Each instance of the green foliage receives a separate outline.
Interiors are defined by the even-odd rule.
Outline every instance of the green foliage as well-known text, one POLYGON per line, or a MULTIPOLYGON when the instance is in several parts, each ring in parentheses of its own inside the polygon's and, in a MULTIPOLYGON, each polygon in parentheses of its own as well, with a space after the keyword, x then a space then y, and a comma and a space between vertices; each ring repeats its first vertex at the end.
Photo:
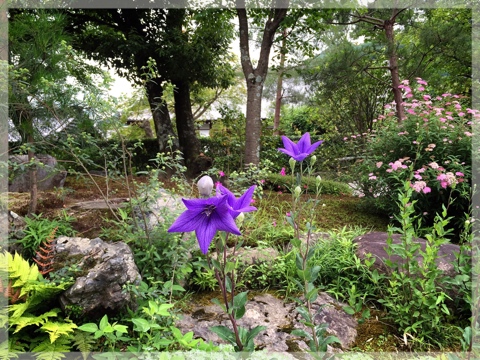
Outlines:
MULTIPOLYGON (((322 179, 320 183, 322 194, 327 195, 352 195, 352 188, 348 184, 332 180, 324 180, 322 179)), ((285 185, 285 177, 280 174, 270 173, 267 178, 264 187, 274 191, 289 192, 289 189, 285 185)), ((309 177, 305 176, 302 181, 304 186, 306 186, 306 192, 310 194, 315 194, 316 184, 316 177, 309 177)))
POLYGON ((110 324, 108 320, 108 316, 104 315, 100 321, 98 325, 95 323, 87 323, 82 325, 78 327, 78 329, 93 334, 94 339, 104 338, 108 351, 115 351, 117 342, 122 341, 128 341, 129 337, 125 335, 128 333, 128 327, 124 325, 119 324, 116 322, 110 324))
POLYGON ((72 227, 71 223, 74 219, 66 215, 66 212, 63 217, 59 217, 55 219, 51 220, 43 217, 42 214, 37 215, 33 214, 32 217, 25 217, 26 226, 23 232, 26 235, 17 241, 18 244, 22 245, 22 254, 27 258, 33 258, 40 245, 44 244, 53 233, 56 236, 74 236, 75 232, 72 227))
POLYGON ((401 234, 401 244, 393 243, 391 235, 387 241, 386 251, 389 256, 395 255, 403 259, 397 263, 387 258, 386 264, 392 271, 389 276, 382 279, 387 284, 382 298, 377 300, 388 309, 388 317, 398 326, 400 331, 411 339, 411 346, 422 350, 434 346, 441 348, 450 344, 452 340, 448 324, 452 316, 452 309, 448 304, 451 299, 447 294, 448 284, 436 261, 439 257, 438 252, 441 245, 447 243, 445 228, 449 221, 445 206, 441 214, 437 214, 433 227, 429 233, 425 236, 427 241, 425 249, 421 248, 420 244, 414 241, 416 235, 414 223, 417 219, 414 208, 415 200, 411 200, 413 191, 408 182, 404 182, 404 190, 399 193, 397 203, 400 209, 397 219, 401 227, 393 227, 389 229, 390 236, 394 231, 401 234), (421 256, 421 261, 418 261, 417 256, 421 256))
MULTIPOLYGON (((10 351, 22 351, 27 348, 32 352, 66 352, 71 351, 71 335, 77 327, 71 320, 61 318, 60 309, 51 307, 56 296, 68 287, 71 283, 64 283, 57 285, 46 282, 41 276, 36 265, 31 265, 17 253, 13 257, 9 252, 0 253, 0 262, 2 275, 8 273, 9 282, 8 286, 2 282, 3 289, 9 288, 10 293, 8 311, 8 318, 9 334, 13 347, 10 351), (34 336, 34 332, 40 334, 34 336)), ((7 324, 6 313, 1 316, 1 323, 7 324)))

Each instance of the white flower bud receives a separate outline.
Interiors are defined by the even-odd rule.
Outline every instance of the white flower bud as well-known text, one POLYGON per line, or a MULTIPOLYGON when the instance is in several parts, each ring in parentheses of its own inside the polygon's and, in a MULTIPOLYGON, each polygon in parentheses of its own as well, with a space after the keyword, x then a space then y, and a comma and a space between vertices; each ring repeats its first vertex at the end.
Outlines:
POLYGON ((293 173, 295 167, 296 161, 292 156, 289 160, 290 167, 293 173))
POLYGON ((316 185, 317 187, 320 186, 321 181, 321 177, 318 175, 317 174, 316 181, 316 185))
POLYGON ((297 196, 297 199, 300 195, 302 190, 301 190, 300 186, 298 186, 294 189, 294 194, 296 198, 297 196))
POLYGON ((242 211, 237 217, 235 220, 238 227, 239 227, 243 224, 245 217, 244 213, 242 211))
POLYGON ((210 196, 214 185, 212 178, 209 176, 203 176, 197 183, 198 190, 201 197, 205 197, 206 198, 210 196))
POLYGON ((313 166, 315 163, 317 159, 316 155, 313 155, 310 159, 310 166, 313 166))

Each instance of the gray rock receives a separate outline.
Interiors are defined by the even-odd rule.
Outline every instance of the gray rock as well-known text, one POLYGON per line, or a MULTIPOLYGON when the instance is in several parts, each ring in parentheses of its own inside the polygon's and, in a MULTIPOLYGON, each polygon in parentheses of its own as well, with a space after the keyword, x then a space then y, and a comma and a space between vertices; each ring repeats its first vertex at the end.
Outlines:
MULTIPOLYGON (((300 318, 295 309, 297 305, 293 303, 287 303, 269 294, 256 295, 247 302, 245 315, 238 321, 238 325, 248 329, 261 325, 266 326, 266 330, 262 331, 254 340, 256 347, 270 352, 303 351, 308 349, 307 345, 302 339, 290 334, 293 329, 305 327, 299 322, 300 318)), ((200 337, 207 341, 211 341, 217 344, 225 342, 208 329, 213 326, 224 325, 231 329, 231 324, 225 312, 217 305, 198 306, 198 304, 176 324, 183 333, 193 331, 196 337, 200 337)), ((339 337, 343 346, 347 347, 355 342, 357 322, 349 315, 338 309, 339 304, 327 294, 321 294, 314 305, 327 304, 317 316, 318 321, 326 321, 329 325, 328 332, 339 337)), ((329 348, 329 352, 334 352, 338 350, 329 348)))
MULTIPOLYGON (((353 239, 358 246, 356 251, 359 258, 363 260, 366 258, 367 254, 371 254, 375 260, 373 267, 382 273, 388 274, 392 271, 385 263, 385 259, 390 259, 393 263, 402 264, 406 261, 397 255, 390 256, 386 253, 388 233, 384 232, 371 232, 353 239)), ((440 245, 436 262, 439 269, 443 271, 446 276, 457 276, 454 265, 456 261, 456 256, 460 251, 460 246, 453 244, 448 243, 440 245)), ((427 240, 420 238, 415 238, 414 242, 421 245, 421 250, 425 251, 427 240)), ((393 234, 392 237, 393 244, 401 244, 401 234, 393 234)), ((416 258, 420 265, 424 258, 419 254, 416 258)))
POLYGON ((160 223, 164 222, 165 215, 175 215, 175 218, 183 212, 186 208, 179 196, 171 194, 165 190, 161 189, 153 202, 145 204, 141 210, 138 206, 135 210, 135 215, 137 216, 140 226, 145 230, 145 222, 147 230, 151 230, 160 223))
MULTIPOLYGON (((39 154, 34 157, 38 164, 37 167, 37 188, 39 191, 50 190, 57 188, 63 188, 67 174, 67 172, 59 169, 57 161, 55 158, 49 155, 41 155, 39 154)), ((11 169, 14 175, 12 180, 8 183, 8 192, 28 192, 30 185, 30 175, 29 166, 24 169, 11 169)), ((10 161, 19 165, 24 165, 28 164, 28 155, 14 155, 9 157, 9 161, 10 161)))
MULTIPOLYGON (((267 262, 269 263, 276 259, 279 255, 278 249, 270 248, 259 248, 241 247, 235 251, 234 259, 238 260, 241 264, 247 266, 267 262)), ((231 256, 233 251, 233 247, 227 249, 227 256, 231 256)), ((218 254, 212 253, 212 258, 216 259, 218 254)))
POLYGON ((139 284, 142 279, 134 262, 133 254, 129 246, 122 242, 108 243, 98 238, 92 240, 85 238, 73 238, 62 236, 56 239, 56 252, 55 261, 66 266, 77 264, 81 271, 81 276, 77 277, 74 284, 61 295, 60 302, 63 309, 69 306, 74 305, 79 307, 83 315, 98 316, 111 312, 117 312, 125 309, 127 305, 135 306, 127 292, 122 292, 122 286, 128 283, 139 284))

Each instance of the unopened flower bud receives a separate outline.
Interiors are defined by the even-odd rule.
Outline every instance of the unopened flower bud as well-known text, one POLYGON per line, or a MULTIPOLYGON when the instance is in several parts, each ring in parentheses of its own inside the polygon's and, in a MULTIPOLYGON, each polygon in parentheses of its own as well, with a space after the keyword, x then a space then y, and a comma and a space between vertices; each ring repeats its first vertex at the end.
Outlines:
POLYGON ((210 195, 212 191, 214 184, 212 178, 209 176, 203 176, 197 183, 198 190, 201 197, 208 198, 210 195))
POLYGON ((292 156, 289 161, 290 167, 293 173, 295 167, 296 161, 292 156))
POLYGON ((317 159, 316 155, 313 155, 310 159, 310 166, 313 166, 315 163, 317 159))
POLYGON ((245 218, 245 216, 243 212, 242 211, 237 217, 235 220, 236 223, 239 228, 243 223, 245 218))
POLYGON ((297 199, 300 195, 302 190, 301 190, 300 186, 298 186, 294 189, 294 194, 296 198, 297 196, 297 199))
POLYGON ((316 177, 316 185, 317 187, 320 186, 321 180, 321 178, 318 174, 316 177))

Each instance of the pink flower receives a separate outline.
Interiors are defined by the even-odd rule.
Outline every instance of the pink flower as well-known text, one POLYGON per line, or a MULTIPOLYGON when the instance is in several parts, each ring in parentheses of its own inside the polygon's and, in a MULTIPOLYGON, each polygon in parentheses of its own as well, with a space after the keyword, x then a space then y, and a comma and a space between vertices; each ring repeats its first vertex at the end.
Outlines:
POLYGON ((465 175, 461 172, 456 172, 455 175, 458 176, 462 177, 465 175))
POLYGON ((348 140, 348 137, 344 137, 343 139, 344 141, 348 140))
POLYGON ((217 181, 216 183, 215 181, 215 187, 219 187, 217 186, 222 185, 221 182, 217 181))
POLYGON ((283 166, 280 172, 280 175, 283 176, 287 175, 286 174, 286 171, 284 167, 283 166))
POLYGON ((432 169, 438 169, 439 167, 439 166, 436 162, 432 162, 428 164, 432 169))
POLYGON ((414 177, 418 180, 422 180, 422 176, 418 174, 415 174, 414 177))
POLYGON ((409 98, 413 97, 413 94, 412 93, 408 93, 404 96, 407 98, 409 98))
POLYGON ((383 162, 379 161, 381 162, 377 162, 376 165, 376 167, 379 168, 383 165, 383 162))
POLYGON ((220 177, 226 176, 225 175, 225 173, 223 171, 219 171, 219 173, 220 177))
POLYGON ((261 182, 259 183, 264 184, 265 182, 265 180, 263 179, 259 181, 261 182))
POLYGON ((471 137, 473 134, 469 132, 464 132, 465 135, 471 137))
POLYGON ((429 95, 423 95, 423 99, 426 101, 431 99, 431 96, 429 95))
POLYGON ((431 188, 427 186, 423 188, 423 193, 426 193, 424 194, 429 193, 431 192, 431 188))
POLYGON ((424 80, 418 77, 416 79, 418 84, 422 85, 426 85, 425 86, 429 84, 424 80))
POLYGON ((277 224, 276 221, 273 221, 272 225, 273 225, 275 228, 277 224))
POLYGON ((289 213, 288 211, 286 214, 287 217, 290 217, 291 215, 290 211, 289 213))
POLYGON ((422 86, 419 86, 417 90, 420 91, 420 92, 425 90, 426 89, 422 86))

